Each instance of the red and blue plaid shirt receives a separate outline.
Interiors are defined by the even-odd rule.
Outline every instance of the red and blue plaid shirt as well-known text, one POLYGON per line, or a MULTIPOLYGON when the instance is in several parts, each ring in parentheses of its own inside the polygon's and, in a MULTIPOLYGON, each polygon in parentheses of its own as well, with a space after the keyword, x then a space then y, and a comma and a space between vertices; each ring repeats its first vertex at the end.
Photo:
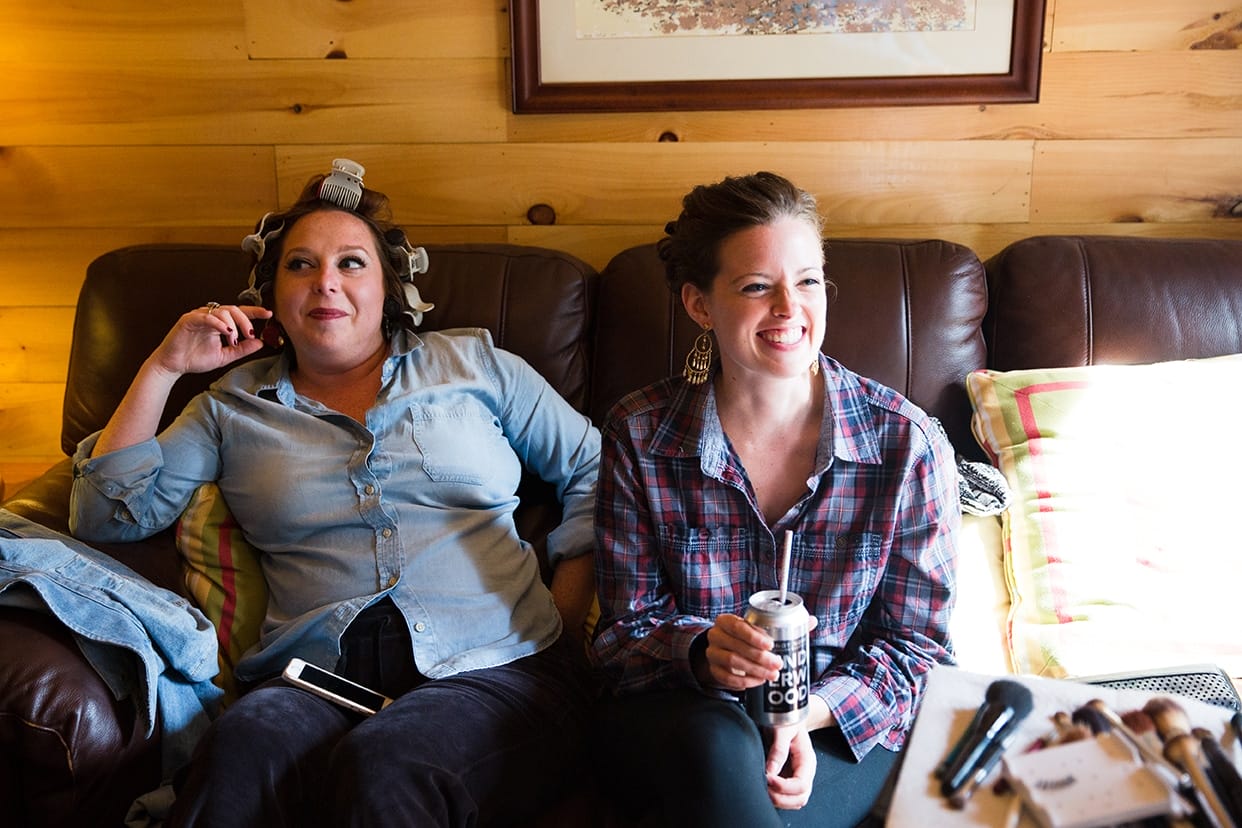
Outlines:
POLYGON ((960 517, 953 449, 930 417, 898 393, 822 357, 826 404, 814 471, 805 494, 774 526, 766 525, 745 472, 720 425, 711 382, 696 387, 672 378, 629 395, 612 410, 604 429, 596 511, 596 564, 601 614, 592 656, 617 694, 677 686, 699 687, 688 660, 692 643, 722 613, 744 614, 751 593, 777 587, 784 530, 794 531, 789 589, 800 595, 819 623, 811 634, 813 690, 825 700, 857 757, 878 744, 899 749, 911 725, 925 677, 936 662, 953 663, 947 626, 954 599, 955 560, 960 517))

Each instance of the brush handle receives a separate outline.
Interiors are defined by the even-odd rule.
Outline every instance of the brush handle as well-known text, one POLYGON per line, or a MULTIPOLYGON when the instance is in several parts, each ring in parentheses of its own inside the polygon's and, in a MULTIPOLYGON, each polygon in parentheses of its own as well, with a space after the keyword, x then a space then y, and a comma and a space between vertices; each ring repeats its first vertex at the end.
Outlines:
POLYGON ((1216 828, 1238 828, 1207 778, 1201 763, 1199 742, 1188 733, 1183 731, 1174 734, 1166 741, 1164 750, 1166 758, 1183 769, 1191 778, 1198 800, 1205 814, 1216 828))
POLYGON ((1242 823, 1242 776, 1216 739, 1206 729, 1196 728, 1191 733, 1199 739, 1203 754, 1207 761, 1207 769, 1209 778, 1218 792, 1223 805, 1235 823, 1242 823))

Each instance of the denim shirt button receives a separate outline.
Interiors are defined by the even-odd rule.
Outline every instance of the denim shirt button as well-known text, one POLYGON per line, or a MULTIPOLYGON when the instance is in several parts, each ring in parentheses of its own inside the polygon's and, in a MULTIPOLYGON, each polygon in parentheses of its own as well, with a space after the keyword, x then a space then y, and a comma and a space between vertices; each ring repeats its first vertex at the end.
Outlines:
POLYGON ((391 537, 394 531, 390 528, 386 528, 382 530, 382 536, 386 539, 391 537))
POLYGON ((370 484, 367 484, 364 490, 364 493, 369 496, 374 494, 375 490, 374 486, 370 484))
POLYGON ((426 629, 426 624, 423 622, 417 622, 414 626, 415 632, 420 633, 424 632, 426 629))

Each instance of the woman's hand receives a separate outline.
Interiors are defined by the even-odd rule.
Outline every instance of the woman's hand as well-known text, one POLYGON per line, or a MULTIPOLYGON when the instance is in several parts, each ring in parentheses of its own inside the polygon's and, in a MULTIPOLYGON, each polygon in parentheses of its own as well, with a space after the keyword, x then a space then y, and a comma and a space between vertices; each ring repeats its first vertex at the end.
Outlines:
POLYGON ((151 356, 151 366, 169 375, 179 376, 185 374, 207 372, 234 362, 260 350, 263 344, 255 335, 252 319, 269 319, 272 311, 256 306, 218 305, 210 303, 204 307, 192 310, 182 315, 151 356))
POLYGON ((107 423, 92 452, 93 457, 136 444, 154 436, 173 386, 183 374, 205 372, 226 365, 260 350, 263 342, 254 335, 252 319, 270 319, 272 312, 259 306, 226 306, 210 304, 183 314, 156 349, 143 363, 125 395, 107 423))
MULTIPOLYGON (((705 652, 705 663, 694 667, 701 684, 738 692, 779 678, 782 660, 772 652, 775 641, 762 630, 735 614, 721 614, 707 633, 707 646, 705 652)), ((817 621, 816 616, 810 616, 810 630, 815 628, 817 621)))
POLYGON ((732 614, 721 614, 707 633, 707 644, 704 654, 706 659, 695 667, 700 683, 733 691, 745 690, 778 677, 781 666, 781 659, 771 652, 774 644, 771 637, 739 616, 732 614))
MULTIPOLYGON (((693 667, 701 683, 736 691, 745 690, 780 677, 781 659, 772 652, 773 640, 765 632, 735 614, 721 614, 707 633, 704 655, 693 667)), ((825 700, 811 693, 807 718, 798 724, 764 729, 765 741, 768 745, 765 773, 770 799, 778 809, 800 809, 810 800, 817 762, 809 734, 810 730, 834 725, 835 719, 825 700)), ((810 629, 815 629, 817 616, 810 616, 810 629)))
POLYGON ((770 799, 777 809, 799 809, 805 806, 811 796, 817 763, 816 757, 805 722, 794 725, 771 728, 771 741, 768 750, 765 771, 770 799))

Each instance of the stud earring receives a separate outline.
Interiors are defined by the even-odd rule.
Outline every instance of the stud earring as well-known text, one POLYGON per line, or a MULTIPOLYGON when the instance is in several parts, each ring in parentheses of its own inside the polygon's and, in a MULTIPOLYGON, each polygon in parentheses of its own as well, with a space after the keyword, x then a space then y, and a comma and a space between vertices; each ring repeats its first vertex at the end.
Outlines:
POLYGON ((697 338, 691 351, 687 354, 683 376, 688 383, 696 385, 704 383, 708 377, 713 351, 713 343, 710 334, 710 328, 704 328, 697 338))

